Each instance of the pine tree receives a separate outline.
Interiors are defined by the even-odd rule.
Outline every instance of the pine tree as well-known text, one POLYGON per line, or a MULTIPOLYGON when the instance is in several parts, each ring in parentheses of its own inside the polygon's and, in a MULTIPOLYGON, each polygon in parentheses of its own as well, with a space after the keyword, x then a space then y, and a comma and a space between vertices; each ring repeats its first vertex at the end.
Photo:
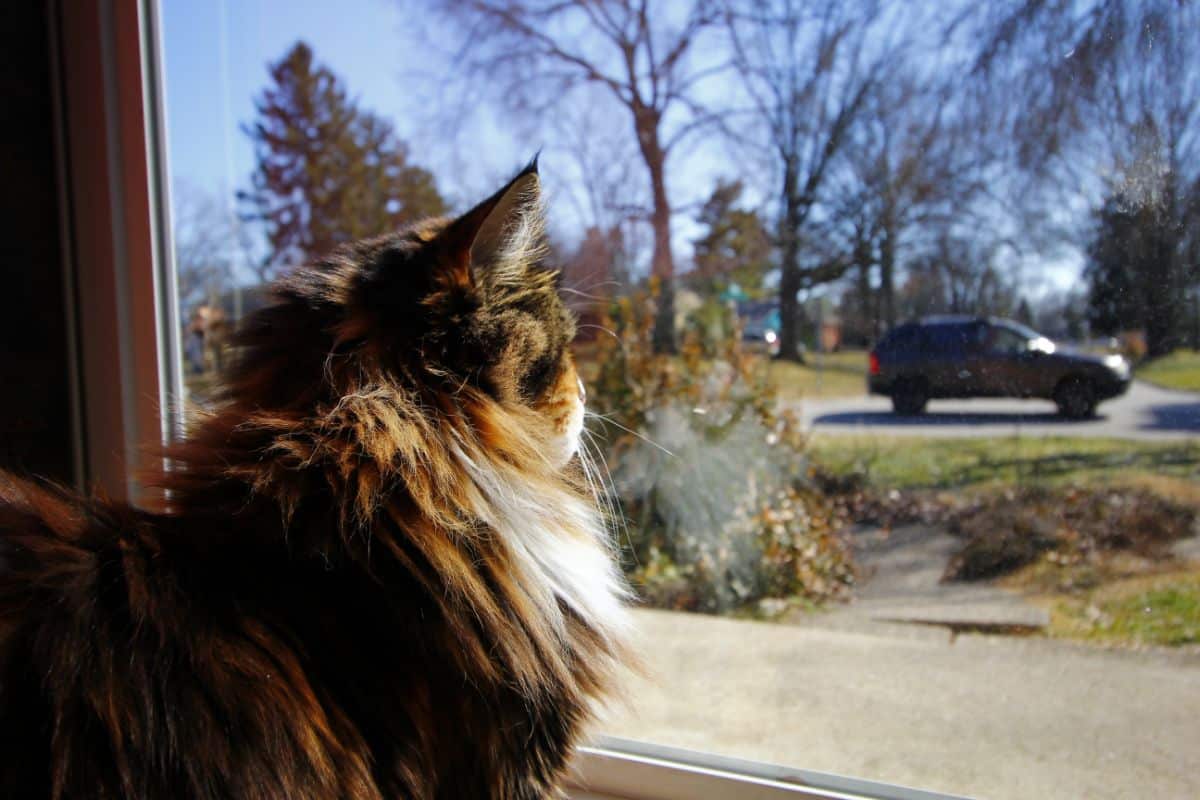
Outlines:
POLYGON ((309 45, 298 41, 281 60, 269 66, 270 82, 256 101, 257 119, 245 129, 255 145, 257 164, 251 178, 251 190, 238 194, 247 210, 244 218, 261 222, 265 227, 269 252, 259 271, 262 278, 326 253, 343 242, 384 233, 417 218, 445 213, 446 208, 430 172, 408 163, 407 150, 387 121, 356 106, 337 75, 316 61, 309 45))
POLYGON ((1178 235, 1173 231, 1161 208, 1132 200, 1118 191, 1099 209, 1095 236, 1089 249, 1085 277, 1089 286, 1088 320, 1093 331, 1110 335, 1139 328, 1145 331, 1148 354, 1153 357, 1168 353, 1179 344, 1182 332, 1185 277, 1181 272, 1176 251, 1178 235))

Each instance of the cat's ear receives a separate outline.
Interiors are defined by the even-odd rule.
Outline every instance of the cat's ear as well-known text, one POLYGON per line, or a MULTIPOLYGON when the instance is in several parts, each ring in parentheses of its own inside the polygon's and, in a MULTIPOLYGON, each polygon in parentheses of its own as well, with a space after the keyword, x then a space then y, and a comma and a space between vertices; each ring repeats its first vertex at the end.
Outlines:
POLYGON ((444 277, 459 285, 474 285, 476 270, 500 275, 521 273, 525 266, 539 258, 543 244, 544 220, 536 156, 533 161, 496 193, 451 223, 438 237, 441 269, 448 272, 444 277))

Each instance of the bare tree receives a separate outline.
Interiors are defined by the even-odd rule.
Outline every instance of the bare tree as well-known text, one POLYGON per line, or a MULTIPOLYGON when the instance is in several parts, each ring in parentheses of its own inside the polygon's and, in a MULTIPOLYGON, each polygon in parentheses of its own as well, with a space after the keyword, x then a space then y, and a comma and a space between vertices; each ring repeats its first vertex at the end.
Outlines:
POLYGON ((645 262, 654 245, 649 232, 650 210, 649 191, 638 179, 642 169, 636 144, 628 136, 596 134, 606 129, 606 108, 589 95, 600 90, 594 88, 564 102, 571 104, 566 111, 550 120, 554 144, 546 149, 562 152, 573 175, 561 183, 573 189, 567 193, 585 232, 579 246, 595 253, 598 234, 605 241, 611 269, 601 286, 590 280, 572 285, 568 280, 566 289, 600 297, 608 297, 629 290, 636 264, 645 262))
POLYGON ((445 0, 442 5, 448 16, 462 25, 466 40, 460 57, 472 77, 498 83, 509 103, 527 112, 550 113, 562 97, 583 86, 598 87, 623 111, 647 174, 651 199, 650 219, 654 240, 651 272, 660 284, 660 303, 654 338, 658 350, 674 350, 674 261, 671 248, 671 204, 667 185, 668 159, 683 139, 712 119, 695 98, 698 83, 722 70, 723 64, 707 62, 692 57, 705 32, 715 27, 721 17, 716 1, 696 0, 670 8, 644 0, 543 0, 445 0))
POLYGON ((798 294, 802 289, 839 278, 851 267, 852 258, 826 254, 802 265, 802 249, 833 164, 895 56, 895 49, 880 37, 881 6, 874 0, 853 4, 831 0, 777 0, 771 3, 745 2, 728 4, 726 18, 731 35, 736 66, 762 125, 767 147, 775 153, 779 166, 777 234, 780 248, 780 358, 800 361, 798 294))
POLYGON ((179 180, 173 185, 173 232, 178 296, 181 307, 186 310, 204 302, 215 306, 221 293, 229 289, 234 284, 235 239, 232 213, 222 208, 218 197, 190 182, 179 180))
POLYGON ((914 255, 934 249, 956 229, 970 229, 972 237, 981 242, 1002 236, 1001 223, 991 207, 978 208, 979 201, 987 201, 988 175, 995 165, 985 130, 981 130, 956 92, 956 82, 947 77, 959 73, 943 63, 921 69, 905 60, 892 64, 888 81, 871 96, 850 138, 833 180, 833 234, 849 239, 859 273, 859 292, 875 292, 867 276, 872 266, 878 266, 875 330, 896 325, 898 314, 895 295, 898 272, 906 256, 912 265, 914 255))
MULTIPOLYGON (((992 128, 1003 131, 1011 143, 1010 157, 1036 190, 1023 193, 1034 213, 1030 220, 1055 219, 1044 209, 1064 206, 1064 195, 1084 196, 1094 210, 1113 197, 1134 210, 1147 209, 1146 219, 1156 219, 1164 257, 1146 261, 1151 271, 1138 279, 1149 288, 1147 334, 1152 352, 1165 352, 1177 342, 1183 329, 1187 292, 1200 278, 1196 246, 1200 221, 1194 187, 1200 186, 1200 67, 1200 4, 1175 0, 1012 0, 981 7, 972 21, 979 48, 975 72, 986 93, 992 128)), ((1075 229, 1068 232, 1079 246, 1091 234, 1092 219, 1078 214, 1075 229)))

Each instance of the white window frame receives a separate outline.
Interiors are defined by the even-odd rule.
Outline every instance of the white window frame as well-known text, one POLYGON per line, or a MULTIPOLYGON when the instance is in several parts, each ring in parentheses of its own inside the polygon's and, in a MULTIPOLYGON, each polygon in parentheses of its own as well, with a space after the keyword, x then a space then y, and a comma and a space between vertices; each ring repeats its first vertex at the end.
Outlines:
POLYGON ((853 778, 614 737, 600 737, 594 745, 580 749, 568 784, 569 796, 575 800, 765 800, 967 800, 962 797, 853 778))
MULTIPOLYGON (((47 0, 50 15, 63 238, 73 379, 72 387, 77 483, 105 491, 110 497, 139 501, 139 489, 132 471, 146 453, 181 431, 180 330, 172 249, 159 0, 47 0)), ((580 748, 569 781, 570 797, 633 800, 955 800, 949 795, 604 736, 592 746, 580 748)))

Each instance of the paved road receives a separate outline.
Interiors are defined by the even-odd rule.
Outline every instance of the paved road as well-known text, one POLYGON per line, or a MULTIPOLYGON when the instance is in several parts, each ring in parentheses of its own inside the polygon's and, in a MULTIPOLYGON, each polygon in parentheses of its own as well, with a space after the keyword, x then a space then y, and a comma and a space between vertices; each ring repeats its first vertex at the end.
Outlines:
POLYGON ((1044 436, 1090 436, 1153 440, 1176 440, 1200 436, 1200 394, 1162 389, 1136 380, 1125 395, 1100 405, 1095 419, 1070 422, 1057 416, 1053 404, 1048 401, 996 399, 933 400, 924 416, 908 417, 893 416, 888 398, 870 396, 804 401, 797 405, 805 424, 825 433, 863 433, 893 435, 952 436, 1009 436, 1018 434, 1044 436))
POLYGON ((609 734, 981 798, 1093 798, 1200 798, 1200 654, 1110 652, 1062 642, 965 634, 953 639, 942 629, 909 625, 863 630, 767 623, 646 610, 635 613, 652 679, 629 683, 627 707, 614 709, 600 727, 609 734))

